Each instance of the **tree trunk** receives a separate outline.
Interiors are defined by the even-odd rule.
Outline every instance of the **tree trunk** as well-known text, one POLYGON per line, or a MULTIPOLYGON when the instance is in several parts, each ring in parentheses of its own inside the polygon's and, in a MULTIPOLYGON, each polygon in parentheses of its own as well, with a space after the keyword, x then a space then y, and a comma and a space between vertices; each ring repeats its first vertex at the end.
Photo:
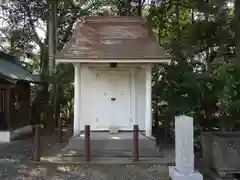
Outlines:
POLYGON ((235 21, 234 23, 235 29, 235 33, 236 49, 236 55, 234 61, 234 62, 236 66, 236 67, 240 68, 240 2, 239 0, 235 0, 234 8, 234 12, 235 18, 234 16, 235 21))
POLYGON ((59 123, 58 125, 59 121, 58 120, 60 116, 60 111, 61 111, 60 107, 60 103, 59 100, 56 100, 56 105, 55 118, 55 122, 56 128, 59 127, 59 123))
POLYGON ((177 34, 177 39, 179 42, 180 38, 180 11, 179 0, 176 0, 176 20, 177 34))
POLYGON ((49 62, 49 78, 51 79, 51 83, 50 94, 49 101, 51 101, 52 103, 53 97, 53 93, 54 95, 53 88, 53 82, 52 84, 53 79, 53 75, 55 68, 55 60, 54 56, 56 51, 56 29, 55 25, 56 17, 56 1, 51 0, 49 6, 50 6, 49 17, 48 23, 49 29, 48 33, 49 33, 48 43, 49 59, 48 64, 49 62))
POLYGON ((142 0, 138 0, 137 12, 137 16, 142 16, 142 0))
POLYGON ((59 3, 55 0, 50 0, 49 3, 49 9, 48 28, 48 76, 50 81, 49 86, 49 97, 48 102, 50 102, 50 107, 51 109, 47 114, 46 120, 48 121, 46 124, 46 129, 50 131, 54 130, 55 125, 55 120, 54 116, 56 108, 56 105, 54 101, 55 100, 54 96, 55 92, 54 92, 56 88, 55 87, 54 81, 55 65, 55 58, 54 58, 56 51, 56 41, 57 43, 56 36, 56 32, 57 8, 57 3, 59 3))
POLYGON ((125 4, 124 2, 126 11, 126 16, 131 16, 131 0, 125 0, 125 4))

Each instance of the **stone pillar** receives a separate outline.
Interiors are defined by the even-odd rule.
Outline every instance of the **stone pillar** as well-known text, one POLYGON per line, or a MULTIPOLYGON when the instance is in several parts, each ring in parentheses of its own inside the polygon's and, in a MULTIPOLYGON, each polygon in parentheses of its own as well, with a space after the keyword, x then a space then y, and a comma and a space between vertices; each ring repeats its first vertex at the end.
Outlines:
POLYGON ((146 68, 145 81, 145 128, 146 136, 151 137, 152 135, 152 66, 150 65, 146 68))
POLYGON ((193 123, 193 119, 194 118, 183 115, 175 117, 175 150, 176 166, 174 167, 169 167, 169 173, 170 177, 174 180, 203 180, 203 176, 198 172, 194 170, 194 141, 193 143, 194 133, 193 129, 194 127, 193 123))
POLYGON ((73 134, 76 135, 80 133, 80 108, 81 104, 80 99, 81 93, 81 72, 80 63, 76 63, 75 65, 74 63, 74 115, 73 130, 73 134))

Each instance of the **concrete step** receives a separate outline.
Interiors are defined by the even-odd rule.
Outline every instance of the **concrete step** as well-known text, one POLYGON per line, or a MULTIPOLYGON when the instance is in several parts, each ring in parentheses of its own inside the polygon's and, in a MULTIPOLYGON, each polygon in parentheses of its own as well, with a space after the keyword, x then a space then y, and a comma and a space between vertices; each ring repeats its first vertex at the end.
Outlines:
MULTIPOLYGON (((90 153, 92 157, 132 157, 132 150, 118 149, 91 149, 91 151, 90 153)), ((160 152, 156 149, 140 149, 139 152, 139 156, 142 157, 163 157, 164 155, 164 154, 161 150, 160 152)), ((71 149, 65 149, 60 155, 60 156, 65 157, 83 157, 84 155, 84 150, 71 149)))
MULTIPOLYGON (((132 133, 128 132, 125 132, 116 134, 112 134, 105 132, 91 132, 90 139, 90 147, 92 156, 97 157, 132 157, 133 142, 132 133)), ((156 148, 155 141, 154 141, 139 133, 139 155, 145 157, 159 157, 163 156, 163 153, 161 152, 156 148)), ((65 148, 63 150, 61 154, 63 156, 83 156, 84 154, 84 144, 85 144, 83 135, 78 135, 80 136, 73 137, 69 142, 65 148)))
MULTIPOLYGON (((95 139, 90 141, 91 154, 95 157, 131 157, 132 155, 133 143, 132 139, 95 139)), ((155 142, 149 139, 145 138, 141 138, 140 140, 139 138, 139 155, 143 157, 162 157, 163 153, 156 148, 155 143, 155 142)), ((83 156, 84 154, 84 140, 85 139, 77 137, 79 138, 73 138, 69 141, 68 145, 64 148, 61 154, 63 156, 83 156)))
MULTIPOLYGON (((121 149, 132 150, 133 145, 133 141, 128 139, 116 139, 112 140, 91 140, 90 142, 91 148, 96 149, 121 149)), ((145 139, 140 139, 139 142, 139 147, 140 149, 155 148, 155 142, 151 140, 145 139)), ((82 139, 71 139, 69 142, 68 148, 70 146, 75 149, 84 149, 84 140, 82 139)))

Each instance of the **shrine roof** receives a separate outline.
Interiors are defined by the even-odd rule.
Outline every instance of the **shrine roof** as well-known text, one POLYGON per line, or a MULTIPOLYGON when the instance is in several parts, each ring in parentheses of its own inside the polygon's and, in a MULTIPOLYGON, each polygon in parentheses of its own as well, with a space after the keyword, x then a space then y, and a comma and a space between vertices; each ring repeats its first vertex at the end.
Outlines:
POLYGON ((72 36, 67 44, 61 51, 56 54, 56 61, 66 62, 81 59, 86 59, 94 61, 98 61, 100 59, 108 60, 119 59, 123 61, 126 59, 130 59, 138 61, 142 59, 143 60, 148 60, 155 59, 160 61, 163 60, 169 60, 172 58, 170 56, 157 42, 153 32, 143 19, 140 17, 128 16, 130 17, 122 16, 88 16, 81 19, 77 24, 72 36))
POLYGON ((19 80, 31 82, 40 82, 40 78, 38 75, 34 75, 29 72, 28 70, 23 67, 21 62, 19 58, 15 57, 3 52, 0 52, 0 77, 6 79, 6 80, 12 82, 10 83, 15 83, 19 80))

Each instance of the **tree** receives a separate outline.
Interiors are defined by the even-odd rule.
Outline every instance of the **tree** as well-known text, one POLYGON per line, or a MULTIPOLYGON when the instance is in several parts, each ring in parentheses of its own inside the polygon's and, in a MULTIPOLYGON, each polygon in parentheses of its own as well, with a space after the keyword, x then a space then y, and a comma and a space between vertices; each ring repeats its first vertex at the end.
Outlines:
MULTIPOLYGON (((152 27, 160 45, 164 47, 174 58, 169 66, 158 65, 154 66, 153 73, 153 102, 155 122, 161 121, 161 119, 170 119, 168 124, 171 124, 171 120, 177 114, 184 113, 195 117, 197 125, 204 129, 210 129, 216 121, 222 128, 226 119, 231 118, 229 128, 232 128, 237 122, 240 104, 238 103, 239 93, 236 89, 238 87, 240 75, 238 74, 240 50, 239 31, 240 23, 239 2, 235 0, 235 9, 229 5, 229 0, 208 1, 196 0, 153 0, 149 1, 141 0, 131 0, 71 1, 59 0, 57 10, 57 32, 58 36, 57 49, 61 50, 69 39, 71 35, 71 31, 77 21, 81 16, 91 14, 97 14, 104 15, 105 11, 110 14, 126 16, 127 15, 144 17, 152 27)), ((47 73, 49 61, 49 49, 48 34, 50 28, 47 24, 49 17, 50 4, 43 0, 39 1, 24 0, 17 2, 12 1, 9 4, 1 6, 5 13, 3 17, 9 25, 0 29, 5 38, 0 39, 3 41, 8 40, 10 46, 8 47, 1 43, 3 49, 12 53, 16 53, 28 57, 39 59, 41 72, 43 79, 50 80, 47 73), (36 31, 42 24, 46 27, 45 38, 41 39, 36 31), (34 47, 33 42, 38 45, 40 52, 40 56, 36 56, 33 52, 34 47)), ((69 103, 72 99, 72 65, 59 65, 57 68, 57 73, 51 81, 58 81, 62 83, 59 88, 60 104, 70 107, 69 103), (63 92, 66 90, 71 93, 63 92)), ((70 114, 68 109, 65 113, 70 114)))
MULTIPOLYGON (((7 4, 0 6, 3 13, 2 19, 6 25, 6 26, 0 28, 2 44, 3 50, 12 54, 39 61, 40 71, 41 77, 43 81, 52 82, 57 80, 61 83, 58 91, 65 94, 59 94, 57 98, 59 102, 67 103, 62 100, 67 98, 63 96, 68 96, 63 89, 67 86, 63 83, 66 83, 72 88, 73 88, 71 84, 73 80, 72 71, 72 66, 66 65, 58 65, 56 73, 52 78, 48 77, 52 75, 52 69, 54 66, 53 56, 55 52, 54 44, 57 44, 57 49, 61 50, 65 45, 71 36, 72 32, 72 29, 78 20, 83 16, 95 13, 102 5, 102 1, 86 0, 87 1, 59 0, 57 5, 55 1, 37 0, 24 0, 18 1, 10 0, 7 4), (54 28, 53 18, 57 23, 57 28, 58 41, 55 43, 54 28), (50 13, 52 9, 56 9, 58 16, 54 18, 55 13, 50 13), (38 34, 40 29, 42 32, 42 37, 38 34), (50 74, 48 74, 50 66, 50 74), (66 71, 62 71, 63 68, 66 71), (65 79, 68 79, 67 83, 65 79)), ((49 98, 48 86, 44 86, 43 91, 39 92, 38 95, 42 101, 48 102, 49 98)), ((54 125, 49 122, 46 122, 50 127, 54 125)))
MULTIPOLYGON (((235 77, 231 83, 235 82, 234 84, 238 82, 237 75, 222 70, 224 65, 226 69, 232 67, 227 64, 232 62, 234 55, 235 42, 239 41, 233 35, 234 30, 232 24, 239 24, 239 20, 233 21, 233 11, 232 7, 228 6, 229 1, 201 1, 197 0, 180 2, 175 0, 166 0, 164 1, 155 1, 151 5, 147 19, 154 29, 159 41, 160 45, 164 47, 172 54, 173 58, 172 64, 168 67, 163 67, 163 70, 154 76, 162 77, 158 81, 154 83, 154 93, 154 97, 158 97, 158 101, 161 101, 155 111, 163 112, 165 114, 171 114, 173 116, 179 113, 183 113, 191 115, 197 118, 200 122, 202 128, 209 128, 216 119, 221 120, 223 116, 219 117, 224 111, 228 112, 227 117, 233 118, 238 106, 226 109, 224 105, 231 103, 236 104, 232 101, 222 99, 224 91, 220 88, 226 88, 231 85, 219 77, 223 77, 235 77)), ((236 97, 231 95, 234 91, 230 90, 227 96, 236 97)), ((234 123, 236 119, 235 117, 232 122, 234 123)))

